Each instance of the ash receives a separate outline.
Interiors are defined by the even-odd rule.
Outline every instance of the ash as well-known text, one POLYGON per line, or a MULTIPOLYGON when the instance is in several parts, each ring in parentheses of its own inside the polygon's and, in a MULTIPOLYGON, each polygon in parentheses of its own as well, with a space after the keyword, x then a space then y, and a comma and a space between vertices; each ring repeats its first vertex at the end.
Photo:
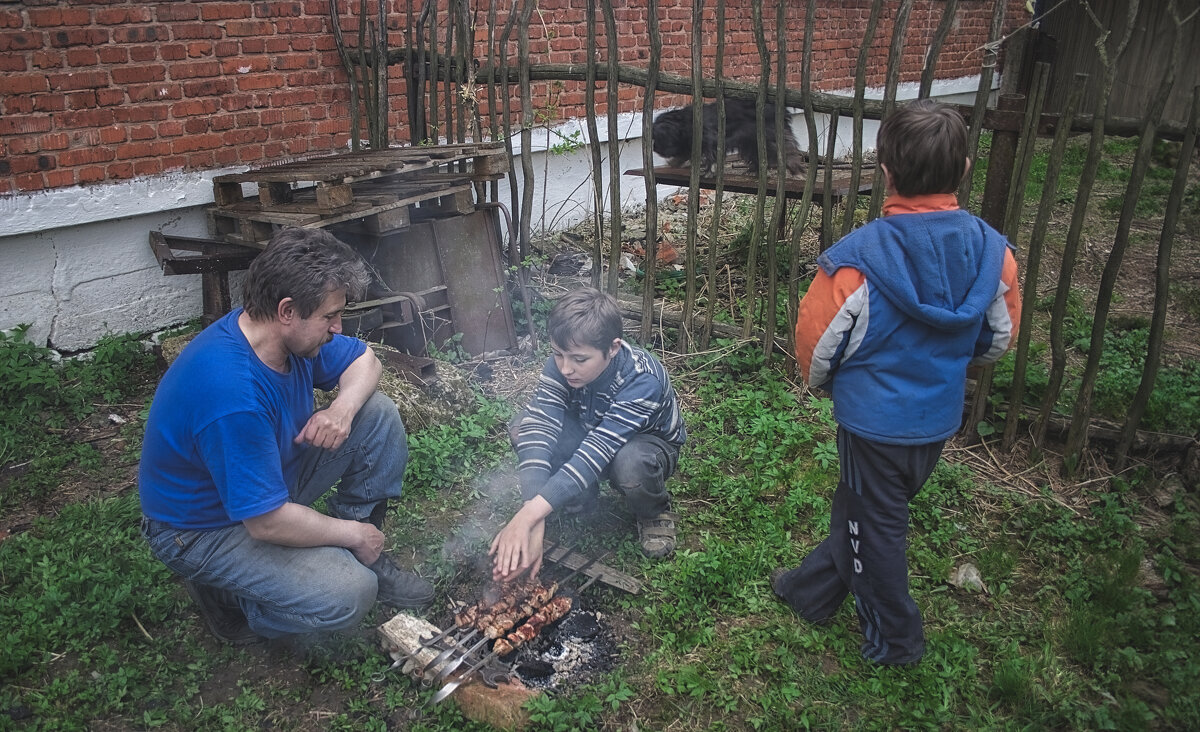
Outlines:
POLYGON ((595 677, 612 669, 617 661, 617 644, 612 632, 603 619, 603 615, 595 611, 573 610, 558 625, 541 635, 523 649, 514 665, 516 673, 527 686, 534 688, 564 690, 590 683, 595 677))

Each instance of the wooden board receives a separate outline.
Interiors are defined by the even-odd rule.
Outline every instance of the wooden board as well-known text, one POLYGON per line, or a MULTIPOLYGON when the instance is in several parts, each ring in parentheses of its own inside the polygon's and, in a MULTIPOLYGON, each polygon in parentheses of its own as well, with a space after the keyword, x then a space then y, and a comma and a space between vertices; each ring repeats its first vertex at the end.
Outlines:
MULTIPOLYGON (((598 577, 597 581, 633 594, 640 594, 642 587, 642 583, 633 577, 597 561, 582 572, 589 577, 598 577)), ((547 543, 544 555, 545 560, 572 570, 578 569, 591 561, 590 557, 562 546, 547 543)))

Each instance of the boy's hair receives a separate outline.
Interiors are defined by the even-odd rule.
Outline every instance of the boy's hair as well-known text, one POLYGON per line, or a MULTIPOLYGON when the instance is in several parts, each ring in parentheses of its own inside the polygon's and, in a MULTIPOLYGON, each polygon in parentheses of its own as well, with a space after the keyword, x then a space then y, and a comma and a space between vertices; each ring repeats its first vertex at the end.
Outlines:
POLYGON ((572 345, 589 346, 606 353, 610 350, 615 339, 620 337, 622 330, 622 316, 614 298, 594 288, 587 287, 569 292, 558 300, 549 314, 547 330, 551 341, 565 348, 572 345))
POLYGON ((308 318, 315 312, 330 291, 345 288, 348 301, 359 297, 366 291, 371 279, 368 267, 354 250, 327 231, 316 229, 290 228, 281 231, 272 238, 265 250, 251 262, 243 287, 243 309, 253 320, 273 320, 280 300, 291 297, 301 318, 308 318))
POLYGON ((952 108, 929 99, 919 99, 897 109, 884 120, 877 134, 877 156, 880 163, 887 166, 890 182, 896 193, 905 196, 955 192, 962 180, 966 170, 967 146, 967 128, 961 115, 952 108))

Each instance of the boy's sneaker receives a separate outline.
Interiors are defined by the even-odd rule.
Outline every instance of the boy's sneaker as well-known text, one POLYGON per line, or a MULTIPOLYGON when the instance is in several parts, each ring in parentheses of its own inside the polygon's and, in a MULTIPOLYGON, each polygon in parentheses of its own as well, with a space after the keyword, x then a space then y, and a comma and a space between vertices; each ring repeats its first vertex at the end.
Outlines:
POLYGON ((644 518, 638 518, 639 543, 642 551, 646 556, 655 559, 665 558, 673 554, 676 546, 676 522, 680 519, 679 515, 672 512, 663 512, 655 516, 644 518))
POLYGON ((248 645, 264 640, 249 628, 245 615, 231 593, 208 585, 198 583, 184 579, 183 584, 188 594, 198 607, 199 612, 211 633, 221 641, 234 646, 248 645))
POLYGON ((435 595, 434 586, 429 582, 413 573, 401 570, 393 564, 386 554, 381 553, 378 559, 368 567, 378 576, 378 593, 377 598, 380 602, 395 608, 420 610, 430 606, 435 595))

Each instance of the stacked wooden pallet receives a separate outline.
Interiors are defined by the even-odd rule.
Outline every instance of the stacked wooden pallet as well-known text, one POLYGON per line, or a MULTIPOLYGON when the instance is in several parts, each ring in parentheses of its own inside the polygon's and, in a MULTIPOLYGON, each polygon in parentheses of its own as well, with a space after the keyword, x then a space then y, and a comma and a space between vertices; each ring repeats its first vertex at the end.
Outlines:
POLYGON ((214 206, 209 209, 212 231, 228 243, 262 248, 276 231, 284 227, 323 227, 342 225, 359 228, 366 233, 381 234, 406 227, 415 219, 469 212, 474 208, 473 188, 477 184, 500 178, 509 168, 509 159, 503 144, 460 144, 431 147, 412 147, 342 153, 266 166, 241 173, 227 174, 214 178, 214 206), (245 184, 257 186, 257 195, 246 196, 245 184))

